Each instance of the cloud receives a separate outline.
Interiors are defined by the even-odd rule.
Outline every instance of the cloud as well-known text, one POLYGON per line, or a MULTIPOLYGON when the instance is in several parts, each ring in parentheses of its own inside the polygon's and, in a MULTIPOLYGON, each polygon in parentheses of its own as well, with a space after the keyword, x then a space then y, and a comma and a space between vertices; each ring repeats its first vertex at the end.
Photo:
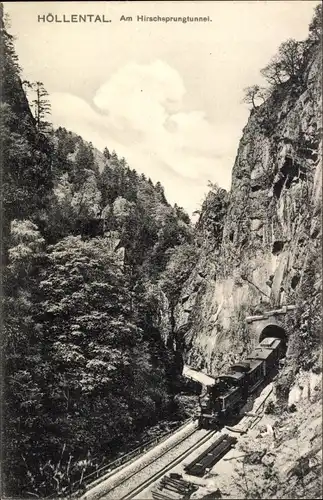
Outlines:
POLYGON ((216 181, 224 187, 229 188, 231 166, 224 160, 232 157, 232 130, 227 129, 230 125, 211 123, 203 110, 185 110, 183 106, 183 98, 186 92, 185 86, 180 74, 173 68, 161 60, 156 60, 148 64, 129 63, 120 68, 103 84, 97 90, 91 104, 74 95, 65 93, 53 93, 51 97, 53 122, 56 126, 61 125, 81 135, 84 139, 89 140, 97 147, 103 149, 106 145, 110 150, 115 149, 119 155, 125 156, 130 166, 152 178, 155 182, 159 179, 165 187, 166 194, 172 203, 176 202, 184 207, 190 212, 196 209, 209 179, 216 181))
POLYGON ((145 131, 151 130, 151 126, 162 126, 167 117, 167 111, 166 107, 168 101, 180 102, 185 92, 184 85, 180 76, 173 68, 158 59, 149 65, 140 65, 136 63, 130 63, 120 69, 104 84, 98 90, 94 98, 94 102, 97 107, 108 112, 111 117, 116 120, 120 117, 126 116, 131 121, 134 128, 138 128, 145 131), (149 121, 150 126, 147 126, 149 121))

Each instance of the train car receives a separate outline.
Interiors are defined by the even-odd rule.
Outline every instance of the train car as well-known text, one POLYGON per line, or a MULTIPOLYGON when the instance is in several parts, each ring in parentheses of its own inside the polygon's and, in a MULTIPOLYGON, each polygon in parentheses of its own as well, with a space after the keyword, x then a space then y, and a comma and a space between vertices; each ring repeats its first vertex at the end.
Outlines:
POLYGON ((247 360, 250 364, 250 368, 246 375, 248 379, 248 394, 250 394, 254 392, 264 380, 265 379, 264 366, 264 360, 260 359, 256 359, 250 358, 248 356, 247 360))
POLYGON ((199 425, 202 427, 213 427, 222 423, 230 415, 236 414, 246 402, 248 395, 253 394, 261 384, 268 376, 284 354, 284 348, 282 340, 274 337, 270 337, 262 340, 258 346, 248 355, 246 359, 230 367, 230 372, 217 377, 215 383, 208 387, 205 396, 200 398, 200 408, 199 425))
POLYGON ((259 347, 268 348, 268 349, 277 350, 281 355, 283 352, 283 343, 281 339, 280 338, 272 337, 266 337, 259 343, 259 347))
POLYGON ((283 353, 282 344, 282 340, 275 338, 266 338, 249 354, 246 361, 248 362, 252 361, 259 360, 263 361, 263 371, 265 377, 269 375, 272 370, 278 363, 283 353))
POLYGON ((261 342, 258 347, 263 350, 266 355, 266 376, 274 367, 274 366, 278 365, 279 361, 285 354, 286 349, 284 343, 281 339, 277 338, 267 337, 261 342))

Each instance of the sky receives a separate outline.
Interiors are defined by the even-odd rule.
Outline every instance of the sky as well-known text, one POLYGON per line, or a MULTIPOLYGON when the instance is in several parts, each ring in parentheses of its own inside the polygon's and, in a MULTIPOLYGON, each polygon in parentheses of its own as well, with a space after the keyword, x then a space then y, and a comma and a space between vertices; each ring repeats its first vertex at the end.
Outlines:
POLYGON ((245 87, 263 83, 259 70, 266 66, 282 42, 289 38, 300 40, 306 38, 313 11, 318 2, 309 0, 233 1, 175 1, 86 2, 4 2, 4 8, 10 17, 10 32, 17 37, 15 44, 24 79, 42 82, 49 93, 52 109, 52 121, 55 127, 62 126, 80 135, 99 149, 115 150, 120 158, 124 156, 130 167, 163 184, 168 201, 184 207, 190 215, 201 207, 209 181, 230 190, 232 170, 243 128, 246 124, 250 111, 242 101, 245 87), (157 22, 137 22, 137 16, 209 16, 211 20, 205 23, 157 22), (57 15, 57 19, 69 19, 72 14, 96 14, 112 22, 73 23, 45 22, 37 18, 48 14, 57 15), (122 16, 132 17, 132 21, 121 20, 122 16))

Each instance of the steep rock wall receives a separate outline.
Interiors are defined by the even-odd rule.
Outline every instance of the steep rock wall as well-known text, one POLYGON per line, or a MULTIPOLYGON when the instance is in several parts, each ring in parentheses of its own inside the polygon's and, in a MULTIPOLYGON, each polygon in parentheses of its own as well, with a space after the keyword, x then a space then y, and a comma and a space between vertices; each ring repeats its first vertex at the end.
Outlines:
MULTIPOLYGON (((210 239, 204 244, 198 264, 183 289, 181 297, 175 311, 177 333, 185 340, 187 362, 215 374, 225 365, 238 359, 258 341, 248 329, 245 319, 247 315, 260 313, 271 308, 298 302, 308 271, 317 265, 321 242, 321 76, 321 54, 317 47, 312 51, 302 83, 291 80, 280 86, 264 104, 252 112, 240 142, 232 174, 232 184, 221 246, 215 249, 210 239)), ((321 275, 316 272, 313 279, 318 282, 321 275)))

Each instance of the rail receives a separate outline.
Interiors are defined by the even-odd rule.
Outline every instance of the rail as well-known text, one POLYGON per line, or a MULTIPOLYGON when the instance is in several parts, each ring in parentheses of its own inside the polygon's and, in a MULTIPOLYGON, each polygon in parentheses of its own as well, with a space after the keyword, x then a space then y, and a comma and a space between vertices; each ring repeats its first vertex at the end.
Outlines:
MULTIPOLYGON (((119 499, 122 500, 130 500, 146 489, 155 482, 163 476, 170 470, 180 463, 188 456, 195 451, 204 444, 212 437, 218 432, 213 430, 207 432, 205 436, 192 446, 188 449, 187 449, 166 465, 135 488, 119 499)), ((152 464, 150 463, 144 466, 143 469, 150 466, 152 464)), ((161 455, 154 460, 156 461, 163 455, 161 455)), ((169 448, 164 454, 170 451, 169 448)), ((188 436, 181 441, 182 443, 188 436)), ((180 443, 177 443, 172 449, 180 443)), ((129 479, 125 479, 124 483, 125 482, 129 479)))
MULTIPOLYGON (((117 488, 121 486, 139 473, 159 460, 165 455, 175 448, 181 444, 192 435, 196 432, 197 428, 192 429, 190 433, 174 443, 169 447, 163 451, 147 463, 139 467, 135 472, 131 472, 127 474, 127 475, 105 492, 105 496, 106 495, 117 489, 117 488)), ((107 478, 102 478, 100 482, 105 479, 107 478)))
MULTIPOLYGON (((115 460, 88 474, 83 476, 78 480, 73 483, 70 487, 70 493, 74 498, 81 488, 90 489, 100 482, 112 476, 117 470, 129 465, 132 461, 143 453, 145 453, 158 444, 162 443, 172 435, 178 432, 182 429, 186 427, 189 423, 193 421, 193 418, 189 418, 184 423, 172 430, 168 431, 161 436, 159 436, 148 441, 137 447, 131 451, 123 455, 115 460)), ((52 498, 56 495, 54 495, 46 498, 52 498)))

